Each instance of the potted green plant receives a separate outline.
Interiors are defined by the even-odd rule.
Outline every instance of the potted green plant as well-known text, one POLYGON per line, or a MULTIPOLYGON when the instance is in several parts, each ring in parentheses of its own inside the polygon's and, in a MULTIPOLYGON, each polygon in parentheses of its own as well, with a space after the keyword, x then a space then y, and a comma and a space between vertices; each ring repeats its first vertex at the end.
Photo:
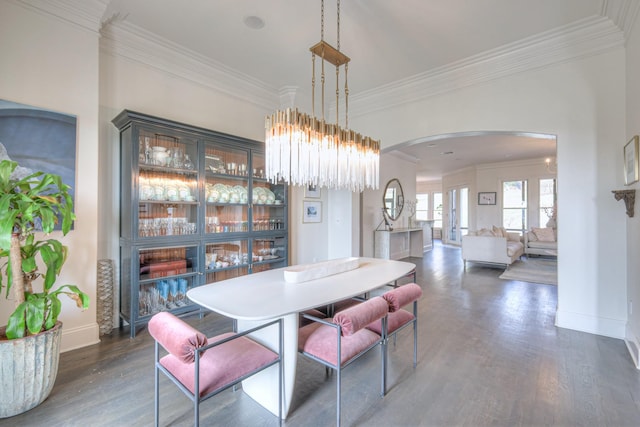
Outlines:
POLYGON ((0 370, 0 418, 15 415, 35 407, 47 397, 55 381, 59 356, 59 345, 61 334, 61 324, 58 320, 62 305, 59 296, 65 295, 75 300, 78 307, 85 309, 89 307, 89 297, 76 286, 68 284, 52 289, 67 258, 68 250, 61 242, 52 238, 37 241, 38 231, 48 235, 61 220, 62 235, 68 233, 75 218, 72 198, 69 193, 70 187, 63 183, 59 175, 41 172, 31 173, 24 177, 16 177, 17 162, 2 160, 0 164, 0 290, 4 291, 6 298, 13 294, 15 309, 9 317, 6 327, 0 329, 0 355, 3 360, 13 360, 13 369, 0 370), (27 385, 29 375, 33 370, 34 383, 41 383, 43 390, 35 392, 34 385, 27 385), (3 378, 3 370, 15 378, 3 378), (34 286, 37 281, 42 282, 38 289, 34 286), (16 401, 8 401, 17 395, 16 401), (40 367, 41 362, 49 365, 40 367), (27 354, 33 350, 36 354, 27 354))

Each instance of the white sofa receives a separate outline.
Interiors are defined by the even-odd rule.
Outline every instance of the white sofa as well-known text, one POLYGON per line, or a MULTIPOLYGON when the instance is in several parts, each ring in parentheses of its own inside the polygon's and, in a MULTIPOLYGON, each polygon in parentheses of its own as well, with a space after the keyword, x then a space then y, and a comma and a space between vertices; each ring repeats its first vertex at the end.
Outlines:
POLYGON ((551 228, 533 228, 524 234, 524 250, 525 254, 541 255, 552 256, 557 255, 557 243, 556 230, 551 228))
MULTIPOLYGON (((467 261, 496 264, 502 264, 508 267, 512 263, 524 254, 524 246, 520 239, 519 233, 508 233, 501 229, 497 229, 501 231, 486 230, 480 230, 477 232, 472 232, 462 237, 462 256, 465 270, 467 261)), ((494 230, 498 228, 494 226, 494 230)))

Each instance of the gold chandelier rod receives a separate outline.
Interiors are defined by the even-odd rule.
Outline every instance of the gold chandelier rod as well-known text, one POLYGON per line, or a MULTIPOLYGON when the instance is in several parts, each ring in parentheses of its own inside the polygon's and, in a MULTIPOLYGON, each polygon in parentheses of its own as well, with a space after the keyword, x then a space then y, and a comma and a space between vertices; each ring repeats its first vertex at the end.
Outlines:
POLYGON ((345 107, 346 105, 345 127, 348 128, 348 93, 347 76, 349 57, 340 51, 340 0, 337 1, 337 48, 335 48, 324 40, 324 0, 321 0, 321 41, 310 48, 312 55, 312 114, 315 115, 315 55, 322 57, 321 80, 322 91, 321 96, 322 120, 325 121, 325 76, 324 63, 325 61, 335 66, 336 70, 336 124, 339 124, 339 98, 340 94, 339 85, 339 69, 343 64, 345 67, 345 107))

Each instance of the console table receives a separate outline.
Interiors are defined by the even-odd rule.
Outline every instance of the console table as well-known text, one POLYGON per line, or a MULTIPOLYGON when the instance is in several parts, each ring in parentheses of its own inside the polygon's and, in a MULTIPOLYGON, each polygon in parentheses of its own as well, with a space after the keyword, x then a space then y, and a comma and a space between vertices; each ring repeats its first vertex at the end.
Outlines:
POLYGON ((424 248, 423 235, 423 228, 399 228, 392 231, 381 230, 375 231, 374 246, 374 257, 377 258, 397 260, 408 257, 423 257, 424 248))

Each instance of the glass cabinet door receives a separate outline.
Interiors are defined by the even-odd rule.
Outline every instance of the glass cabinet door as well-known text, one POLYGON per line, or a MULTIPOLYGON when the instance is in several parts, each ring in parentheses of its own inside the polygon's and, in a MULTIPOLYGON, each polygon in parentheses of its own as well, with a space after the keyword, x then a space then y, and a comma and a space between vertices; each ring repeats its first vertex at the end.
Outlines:
POLYGON ((267 231, 271 232, 279 230, 285 230, 287 222, 287 187, 282 183, 273 184, 264 178, 264 154, 254 153, 252 161, 253 165, 252 194, 252 218, 251 231, 267 231))
POLYGON ((140 127, 138 140, 139 174, 137 182, 138 196, 137 234, 140 238, 197 234, 198 181, 197 167, 197 140, 179 134, 165 135, 140 127))
POLYGON ((210 242, 205 244, 205 283, 209 283, 241 276, 248 274, 249 266, 248 240, 230 240, 228 241, 220 241, 210 242))
POLYGON ((138 304, 138 317, 150 316, 158 312, 170 310, 178 312, 180 308, 193 309, 188 307, 191 304, 186 295, 187 291, 198 284, 198 245, 170 247, 157 247, 138 250, 138 281, 139 285, 138 304))
POLYGON ((287 239, 283 236, 276 236, 274 237, 259 238, 252 240, 252 273, 268 270, 274 268, 286 267, 287 251, 287 239))
POLYGON ((248 195, 249 189, 249 162, 248 151, 229 148, 208 142, 205 146, 205 198, 206 202, 205 217, 205 231, 208 234, 249 232, 248 217, 249 199, 248 195))

